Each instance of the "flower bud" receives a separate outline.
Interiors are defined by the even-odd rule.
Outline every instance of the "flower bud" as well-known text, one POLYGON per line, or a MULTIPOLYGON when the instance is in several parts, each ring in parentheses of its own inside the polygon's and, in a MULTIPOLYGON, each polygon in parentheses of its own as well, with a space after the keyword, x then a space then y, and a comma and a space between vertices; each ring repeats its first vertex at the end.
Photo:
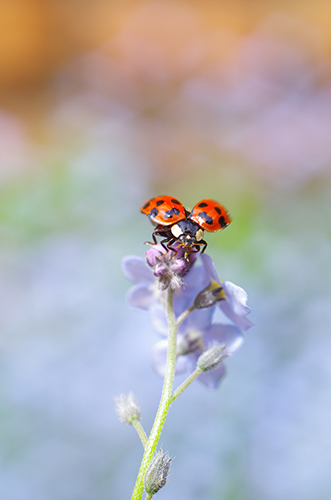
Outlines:
POLYGON ((144 482, 145 489, 148 495, 153 495, 159 491, 166 483, 167 477, 172 459, 170 458, 168 454, 164 454, 162 450, 159 450, 154 456, 147 470, 145 475, 144 482))
POLYGON ((218 301, 226 299, 226 296, 222 286, 218 283, 216 281, 212 281, 209 286, 199 293, 196 297, 194 303, 195 308, 199 309, 204 308, 210 307, 216 304, 218 301))
POLYGON ((158 284, 162 291, 169 287, 175 290, 179 290, 183 285, 183 278, 190 270, 196 258, 195 252, 187 255, 182 247, 175 246, 167 251, 164 248, 161 244, 155 244, 146 253, 146 259, 148 264, 152 269, 155 276, 158 280, 158 284))
POLYGON ((222 345, 218 343, 214 343, 211 347, 201 354, 197 362, 197 366, 203 371, 209 371, 214 369, 218 366, 221 361, 227 357, 227 355, 223 355, 223 352, 226 346, 225 344, 222 345))
POLYGON ((122 423, 126 423, 132 426, 134 421, 140 421, 141 417, 141 411, 136 401, 132 392, 130 392, 127 396, 123 394, 115 398, 116 409, 119 419, 122 423))

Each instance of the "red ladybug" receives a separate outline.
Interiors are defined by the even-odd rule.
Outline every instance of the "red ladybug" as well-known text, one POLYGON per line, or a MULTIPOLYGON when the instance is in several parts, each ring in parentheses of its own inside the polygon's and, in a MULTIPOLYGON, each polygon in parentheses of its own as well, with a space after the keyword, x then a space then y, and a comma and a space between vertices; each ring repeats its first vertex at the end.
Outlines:
POLYGON ((222 230, 231 222, 231 218, 224 207, 218 203, 209 199, 205 199, 196 204, 191 212, 185 209, 181 202, 175 198, 170 196, 159 196, 149 200, 141 207, 141 211, 149 217, 151 221, 156 227, 152 234, 154 243, 150 244, 157 244, 156 235, 163 238, 160 242, 167 251, 173 243, 178 242, 180 246, 186 249, 185 258, 189 253, 204 252, 208 243, 203 240, 204 230, 211 232, 216 232, 222 230))

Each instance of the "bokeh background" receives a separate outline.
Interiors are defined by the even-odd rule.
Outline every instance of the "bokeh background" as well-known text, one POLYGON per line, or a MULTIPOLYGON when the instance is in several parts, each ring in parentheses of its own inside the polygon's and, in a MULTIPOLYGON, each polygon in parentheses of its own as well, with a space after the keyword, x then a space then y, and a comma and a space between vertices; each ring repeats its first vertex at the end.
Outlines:
POLYGON ((254 325, 239 353, 227 361, 228 375, 217 392, 210 392, 195 382, 173 406, 160 444, 175 458, 168 485, 158 495, 159 500, 326 500, 330 498, 331 434, 330 242, 331 152, 331 2, 324 0, 145 1, 83 0, 2 0, 0 8, 0 461, 0 489, 3 500, 122 500, 130 497, 143 450, 133 430, 117 422, 112 398, 132 390, 143 409, 143 425, 151 427, 163 382, 151 371, 150 350, 156 339, 146 313, 128 308, 124 297, 130 285, 121 274, 121 258, 128 254, 144 255, 143 242, 150 237, 151 225, 138 211, 145 199, 158 194, 172 194, 191 207, 204 196, 216 199, 228 208, 234 220, 224 232, 208 236, 208 250, 221 276, 247 289, 254 325))

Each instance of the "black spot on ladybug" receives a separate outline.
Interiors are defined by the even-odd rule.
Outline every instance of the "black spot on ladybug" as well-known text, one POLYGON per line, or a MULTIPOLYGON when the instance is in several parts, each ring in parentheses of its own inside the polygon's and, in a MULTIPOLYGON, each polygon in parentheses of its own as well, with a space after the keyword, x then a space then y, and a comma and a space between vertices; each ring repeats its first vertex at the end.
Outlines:
POLYGON ((142 208, 145 209, 150 205, 150 201, 147 201, 143 206, 142 208))
POLYGON ((220 217, 219 217, 218 221, 221 227, 224 228, 228 225, 227 224, 225 221, 224 217, 222 216, 220 217))
POLYGON ((198 204, 199 205, 197 206, 202 208, 208 206, 208 204, 204 202, 202 202, 198 204))
POLYGON ((219 214, 221 214, 221 209, 220 208, 216 206, 217 207, 214 207, 216 212, 219 214))
POLYGON ((158 200, 156 203, 157 206, 159 206, 163 204, 164 202, 164 200, 160 199, 162 200, 158 200))
POLYGON ((174 216, 172 215, 177 215, 181 212, 176 208, 174 207, 170 210, 166 211, 164 215, 166 219, 167 218, 171 218, 174 216))
POLYGON ((172 200, 171 198, 171 202, 178 205, 181 205, 181 203, 177 200, 173 198, 172 200))
POLYGON ((148 215, 150 217, 154 217, 158 215, 159 211, 158 209, 154 207, 150 212, 148 215))
POLYGON ((197 215, 200 217, 208 224, 211 225, 213 224, 213 220, 212 217, 211 217, 205 212, 201 212, 197 215))

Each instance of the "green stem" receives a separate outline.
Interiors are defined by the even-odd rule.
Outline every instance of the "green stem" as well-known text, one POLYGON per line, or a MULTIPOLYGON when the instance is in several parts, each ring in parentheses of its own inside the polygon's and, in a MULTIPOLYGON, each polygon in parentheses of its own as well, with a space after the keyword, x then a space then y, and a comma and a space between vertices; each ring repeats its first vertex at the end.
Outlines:
POLYGON ((197 377, 199 375, 203 372, 202 371, 198 366, 195 371, 175 390, 173 394, 171 399, 171 403, 191 384, 197 377))
POLYGON ((147 495, 145 500, 151 500, 153 495, 147 495))
POLYGON ((145 450, 132 496, 132 500, 141 500, 144 489, 144 479, 146 471, 155 453, 157 446, 165 421, 169 409, 172 401, 172 394, 175 371, 176 359, 176 350, 177 324, 175 315, 173 309, 173 292, 169 287, 168 291, 167 304, 167 315, 169 331, 166 369, 162 393, 160 403, 148 441, 145 450))
POLYGON ((177 327, 181 326, 180 325, 189 315, 195 308, 195 306, 193 305, 186 310, 180 315, 178 316, 177 321, 177 327))
POLYGON ((145 449, 147 444, 148 438, 140 422, 141 421, 136 420, 132 422, 133 427, 135 428, 142 443, 145 449))

